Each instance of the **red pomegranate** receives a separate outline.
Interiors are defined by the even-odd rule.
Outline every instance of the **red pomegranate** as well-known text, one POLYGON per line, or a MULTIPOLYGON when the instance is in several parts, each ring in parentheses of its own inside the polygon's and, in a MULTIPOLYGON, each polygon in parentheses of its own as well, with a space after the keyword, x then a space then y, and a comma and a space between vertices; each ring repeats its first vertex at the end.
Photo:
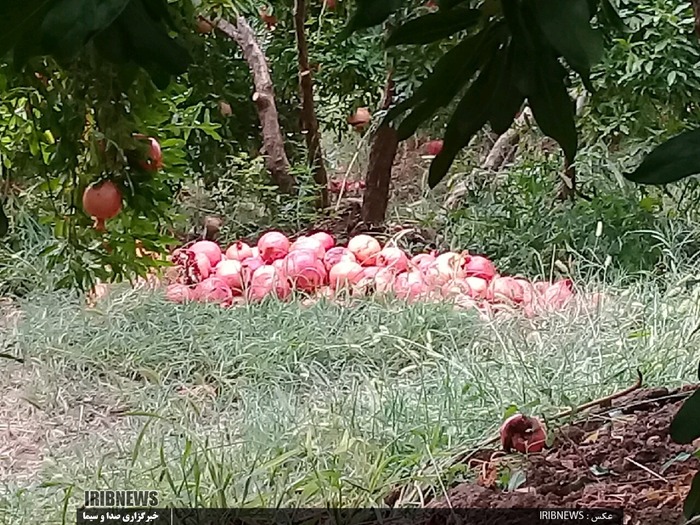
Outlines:
POLYGON ((214 26, 205 19, 200 17, 197 22, 196 27, 197 32, 201 34, 207 34, 213 32, 214 26))
POLYGON ((442 151, 443 145, 443 140, 433 140, 426 143, 426 151, 429 156, 436 156, 442 151))
POLYGON ((141 134, 137 134, 133 136, 138 139, 148 141, 149 147, 147 158, 139 161, 139 165, 143 170, 154 172, 160 170, 164 165, 162 159, 162 153, 160 145, 156 139, 152 137, 147 137, 141 134))
POLYGON ((334 0, 324 0, 324 5, 326 9, 330 10, 334 10, 336 6, 336 1, 334 0))
POLYGON ((95 219, 94 228, 99 231, 105 231, 105 221, 114 217, 120 212, 122 203, 122 194, 116 185, 111 180, 104 180, 104 181, 88 186, 84 191, 82 199, 83 209, 87 214, 95 219))
POLYGON ((360 131, 364 129, 369 123, 371 119, 371 115, 369 111, 366 107, 360 107, 348 118, 348 122, 355 130, 360 131))

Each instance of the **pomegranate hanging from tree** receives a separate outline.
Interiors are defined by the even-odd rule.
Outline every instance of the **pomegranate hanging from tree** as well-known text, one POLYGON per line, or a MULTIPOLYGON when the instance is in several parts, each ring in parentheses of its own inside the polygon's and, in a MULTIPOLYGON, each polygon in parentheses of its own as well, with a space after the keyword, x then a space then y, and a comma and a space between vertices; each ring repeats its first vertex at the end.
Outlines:
POLYGON ((82 199, 83 209, 87 214, 95 219, 94 228, 99 231, 106 231, 105 221, 114 217, 121 211, 122 201, 122 195, 118 187, 111 180, 104 180, 104 181, 88 186, 84 191, 82 199))

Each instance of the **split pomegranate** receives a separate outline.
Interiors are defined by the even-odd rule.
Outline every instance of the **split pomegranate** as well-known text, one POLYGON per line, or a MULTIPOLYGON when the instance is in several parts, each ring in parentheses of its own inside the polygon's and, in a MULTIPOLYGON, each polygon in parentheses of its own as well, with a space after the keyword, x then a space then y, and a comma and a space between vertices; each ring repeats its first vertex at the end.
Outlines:
POLYGON ((348 243, 348 248, 355 256, 358 262, 362 264, 369 265, 374 264, 374 257, 382 250, 380 243, 372 237, 363 233, 352 238, 348 243))
POLYGON ((189 249, 196 254, 201 253, 205 255, 209 259, 211 267, 214 268, 222 259, 222 253, 220 247, 214 242, 206 240, 200 241, 193 244, 189 249))
POLYGON ((121 211, 122 201, 122 194, 116 185, 109 179, 87 187, 83 193, 82 202, 85 213, 94 218, 95 222, 94 226, 97 231, 105 231, 105 221, 114 217, 121 211))
POLYGON ((253 256, 253 251, 249 245, 241 241, 237 241, 232 244, 226 251, 225 255, 227 259, 231 260, 242 261, 248 258, 253 256))
POLYGON ((376 265, 382 267, 388 267, 393 269, 398 273, 407 271, 409 262, 408 258, 402 250, 396 247, 386 246, 377 254, 376 261, 376 265))
POLYGON ((271 231, 261 236, 258 241, 257 246, 261 257, 266 264, 270 264, 275 260, 284 258, 288 254, 290 246, 290 241, 285 235, 280 232, 275 231, 271 231))
POLYGON ((332 267, 329 273, 329 281, 331 288, 336 289, 346 288, 358 283, 362 277, 363 270, 362 266, 355 262, 349 261, 341 261, 332 267))
POLYGON ((202 253, 196 253, 191 250, 190 251, 194 256, 194 262, 198 271, 201 280, 207 279, 210 276, 212 269, 211 263, 209 258, 206 254, 202 253))
POLYGON ((545 430, 541 422, 535 418, 526 416, 522 414, 515 414, 507 419, 502 425, 500 429, 500 434, 501 444, 505 452, 510 452, 514 450, 524 454, 541 452, 545 448, 547 438, 545 430))

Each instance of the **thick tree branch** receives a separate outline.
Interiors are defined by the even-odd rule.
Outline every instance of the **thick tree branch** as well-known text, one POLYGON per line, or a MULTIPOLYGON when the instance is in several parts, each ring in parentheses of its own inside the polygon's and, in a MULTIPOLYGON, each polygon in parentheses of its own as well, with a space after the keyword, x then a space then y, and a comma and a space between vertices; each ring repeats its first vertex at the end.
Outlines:
POLYGON ((284 138, 279 123, 279 117, 275 102, 273 84, 266 58, 256 38, 253 30, 244 17, 239 16, 234 24, 224 19, 218 19, 214 21, 204 20, 210 23, 220 32, 237 43, 241 49, 253 77, 255 91, 251 99, 256 105, 262 129, 264 154, 267 168, 273 180, 284 193, 293 193, 296 185, 296 181, 290 172, 290 164, 284 148, 284 138))
POLYGON ((315 182, 321 187, 321 194, 318 204, 319 208, 326 208, 329 204, 328 179, 320 141, 320 132, 314 105, 313 94, 313 82, 309 63, 308 48, 305 31, 306 9, 306 0, 295 0, 294 13, 294 22, 298 52, 299 80, 302 103, 301 119, 302 123, 302 132, 304 133, 309 157, 309 161, 312 167, 315 182))

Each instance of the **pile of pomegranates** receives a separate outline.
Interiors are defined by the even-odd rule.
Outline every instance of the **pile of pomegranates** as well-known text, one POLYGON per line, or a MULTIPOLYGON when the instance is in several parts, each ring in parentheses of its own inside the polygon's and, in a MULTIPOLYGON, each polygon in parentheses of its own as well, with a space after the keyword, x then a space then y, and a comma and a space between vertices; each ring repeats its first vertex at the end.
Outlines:
POLYGON ((451 301, 461 308, 475 308, 487 313, 510 306, 520 308, 528 316, 565 306, 574 297, 571 280, 531 282, 522 278, 500 275, 492 262, 486 257, 465 252, 423 253, 411 256, 390 241, 383 246, 374 237, 363 234, 351 238, 346 246, 338 246, 330 234, 321 231, 292 241, 279 231, 270 231, 261 236, 254 246, 240 240, 223 249, 215 242, 203 240, 174 251, 173 260, 181 269, 179 282, 168 286, 166 292, 167 299, 177 302, 194 301, 219 303, 226 306, 273 296, 283 300, 289 298, 295 291, 319 297, 331 298, 339 294, 356 296, 390 294, 409 301, 451 301))

